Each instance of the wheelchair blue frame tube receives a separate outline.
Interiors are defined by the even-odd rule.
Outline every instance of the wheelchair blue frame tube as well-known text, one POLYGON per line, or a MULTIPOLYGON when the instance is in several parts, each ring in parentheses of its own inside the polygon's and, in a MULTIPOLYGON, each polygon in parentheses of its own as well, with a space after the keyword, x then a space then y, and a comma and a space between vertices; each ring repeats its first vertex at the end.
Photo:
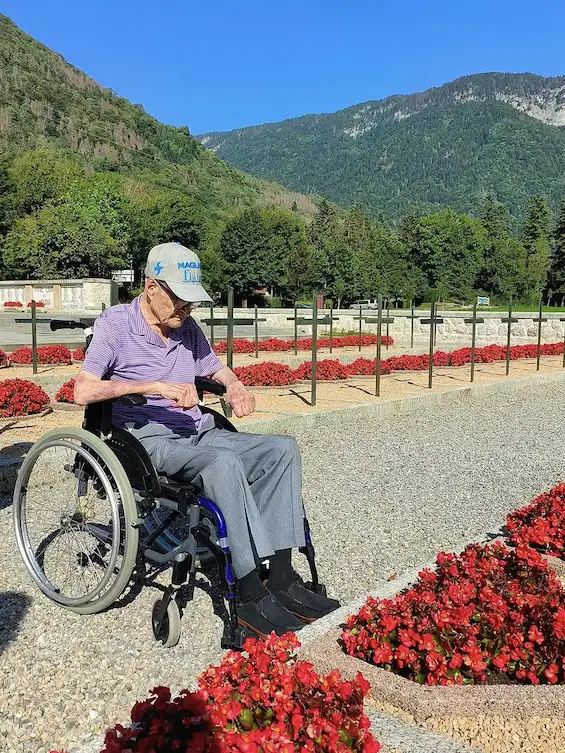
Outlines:
POLYGON ((220 509, 213 501, 203 497, 199 497, 198 500, 201 507, 212 516, 218 531, 220 547, 226 556, 225 575, 226 582, 228 585, 228 591, 227 598, 231 599, 235 598, 235 592, 233 588, 235 581, 231 559, 231 553, 225 520, 223 515, 220 509))

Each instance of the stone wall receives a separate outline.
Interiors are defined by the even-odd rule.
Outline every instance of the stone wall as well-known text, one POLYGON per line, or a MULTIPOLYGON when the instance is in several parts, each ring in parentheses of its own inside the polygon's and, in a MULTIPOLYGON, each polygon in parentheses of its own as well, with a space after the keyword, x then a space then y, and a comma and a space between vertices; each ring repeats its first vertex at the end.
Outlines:
MULTIPOLYGON (((470 346, 472 325, 465 323, 465 318, 470 318, 472 312, 443 312, 439 315, 444 319, 444 323, 437 325, 437 347, 440 348, 442 341, 462 346, 470 346)), ((483 324, 478 324, 476 333, 477 345, 497 343, 505 345, 507 336, 507 324, 501 321, 506 314, 482 312, 477 315, 485 320, 483 324)), ((538 317, 535 312, 513 314, 521 321, 512 325, 512 344, 522 344, 537 341, 538 326, 534 319, 538 317)), ((399 345, 410 346, 411 334, 411 319, 409 310, 391 310, 390 315, 395 321, 389 325, 389 333, 399 345)), ((267 320, 259 324, 260 337, 262 327, 292 329, 294 325, 288 317, 294 317, 294 309, 259 309, 259 317, 267 320)), ((565 314, 547 314, 547 322, 542 324, 542 342, 555 342, 564 338, 565 332, 565 322, 560 320, 565 314)), ((354 311, 334 310, 334 329, 358 332, 359 318, 354 311)), ((429 311, 417 311, 414 321, 414 345, 421 346, 429 343, 429 325, 420 323, 420 318, 429 318, 429 311)), ((237 318, 254 318, 253 309, 237 309, 233 312, 237 318)), ((377 324, 363 322, 362 328, 364 333, 376 333, 377 324)), ((209 318, 209 309, 201 308, 196 311, 195 318, 209 318)), ((298 329, 300 335, 311 335, 311 325, 300 325, 298 329)), ((214 308, 214 316, 218 318, 227 316, 226 308, 214 308)), ((376 318, 376 311, 368 310, 362 312, 362 318, 376 318)), ((312 317, 312 310, 302 309, 297 312, 306 319, 312 317)), ((327 336, 330 327, 322 325, 318 327, 320 336, 327 336)), ((319 318, 329 314, 329 310, 320 310, 318 314, 319 318)), ((249 337, 253 336, 253 329, 249 327, 249 337)), ((383 334, 387 333, 384 325, 383 334)))
POLYGON ((107 307, 117 303, 117 284, 111 280, 99 279, 85 279, 81 280, 52 280, 0 281, 0 310, 15 310, 6 308, 2 305, 8 301, 19 301, 25 308, 30 300, 41 301, 45 304, 43 308, 49 311, 92 311, 99 312, 103 308, 102 304, 107 307))

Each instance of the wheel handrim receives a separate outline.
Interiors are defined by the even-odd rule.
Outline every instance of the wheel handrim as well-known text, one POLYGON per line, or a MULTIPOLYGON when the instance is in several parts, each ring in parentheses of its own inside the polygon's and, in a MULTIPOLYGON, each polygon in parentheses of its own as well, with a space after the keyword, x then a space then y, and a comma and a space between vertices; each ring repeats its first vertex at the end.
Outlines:
MULTIPOLYGON (((49 598, 65 606, 80 606, 102 595, 115 571, 120 553, 121 535, 119 494, 112 486, 109 474, 98 457, 82 444, 63 439, 55 439, 38 447, 25 478, 18 478, 19 502, 16 508, 16 538, 24 562, 32 578, 49 598), (51 449, 64 449, 69 464, 78 456, 96 474, 86 484, 86 492, 90 491, 90 495, 78 493, 81 481, 73 477, 69 488, 76 487, 76 502, 71 495, 63 493, 60 502, 49 500, 47 507, 54 513, 58 504, 59 528, 42 536, 38 552, 29 528, 28 512, 30 505, 30 481, 41 456, 51 449), (63 582, 56 585, 46 571, 45 565, 47 548, 57 541, 57 551, 53 550, 50 556, 58 557, 66 541, 68 550, 67 564, 68 572, 63 576, 63 582), (67 595, 62 591, 70 580, 71 585, 80 581, 83 586, 82 593, 67 595), (101 514, 100 510, 104 497, 110 514, 101 514), (78 567, 76 575, 71 574, 70 567, 74 558, 78 567), (94 477, 98 480, 100 491, 94 498, 94 477), (90 550, 86 538, 90 536, 90 550), (96 572, 100 577, 92 577, 96 572)), ((53 489, 53 485, 49 488, 49 474, 46 474, 46 490, 53 489)), ((72 473, 68 471, 65 480, 70 480, 72 473)), ((57 566, 54 560, 50 560, 54 570, 57 566)))

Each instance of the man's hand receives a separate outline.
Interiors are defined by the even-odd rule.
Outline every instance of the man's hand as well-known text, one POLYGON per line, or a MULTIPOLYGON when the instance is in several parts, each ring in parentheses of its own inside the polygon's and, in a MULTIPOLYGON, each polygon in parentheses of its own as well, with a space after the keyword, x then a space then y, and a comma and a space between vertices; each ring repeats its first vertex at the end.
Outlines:
POLYGON ((229 384, 226 389, 225 398, 237 417, 242 417, 250 415, 255 410, 255 399, 252 393, 248 391, 244 385, 239 381, 234 381, 229 384))
POLYGON ((161 382, 156 382, 154 387, 155 391, 152 390, 150 394, 155 394, 171 400, 179 407, 186 409, 192 408, 198 404, 199 400, 196 388, 194 384, 180 384, 161 382))

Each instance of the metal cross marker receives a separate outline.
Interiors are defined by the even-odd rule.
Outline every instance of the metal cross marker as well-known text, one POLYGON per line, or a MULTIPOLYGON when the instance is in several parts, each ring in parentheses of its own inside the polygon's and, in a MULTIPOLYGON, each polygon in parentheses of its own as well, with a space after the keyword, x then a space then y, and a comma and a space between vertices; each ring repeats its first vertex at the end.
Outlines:
POLYGON ((475 299, 473 306, 473 313, 472 318, 465 318, 464 321, 467 324, 472 324, 472 334, 471 357, 471 370, 470 381, 473 382, 474 380, 475 364, 475 355, 476 333, 476 325, 479 323, 484 323, 485 321, 483 317, 477 318, 477 302, 475 299))
POLYGON ((412 298, 410 301, 410 308, 411 312, 410 316, 411 320, 411 348, 415 347, 414 346, 414 321, 415 315, 414 302, 412 298))
POLYGON ((388 325, 394 322, 394 318, 389 318, 388 316, 383 319, 382 314, 383 307, 382 304, 382 295, 378 294, 378 312, 377 317, 365 317, 364 319, 365 323, 377 323, 377 341, 376 364, 375 396, 380 397, 381 360, 382 332, 382 325, 386 324, 388 330, 388 325))
POLYGON ((507 335, 506 362, 506 375, 508 375, 510 370, 510 358, 511 336, 511 327, 512 323, 518 323, 520 319, 512 317, 512 298, 509 302, 508 316, 501 319, 502 322, 508 324, 507 335))
POLYGON ((431 389, 433 381, 433 361, 436 325, 444 322, 444 318, 438 318, 436 311, 436 304, 435 300, 431 300, 431 314, 429 318, 424 318, 420 319, 420 323, 425 324, 430 324, 430 334, 429 357, 428 389, 431 389))
MULTIPOLYGON (((565 368, 565 326, 564 328, 563 353, 563 358, 562 367, 565 368)), ((559 321, 564 322, 565 322, 565 318, 560 318, 559 321)))
MULTIPOLYGON (((331 329, 333 320, 339 320, 339 317, 331 317, 332 309, 329 316, 318 317, 317 300, 316 294, 313 295, 313 313, 311 317, 298 316, 295 306, 295 317, 287 317, 287 320, 294 321, 295 327, 295 354, 297 350, 297 325, 312 325, 312 349, 311 362, 312 366, 311 377, 311 405, 316 406, 316 377, 317 355, 317 329, 318 325, 330 325, 331 329)), ((332 328, 329 332, 332 333, 332 328)))
POLYGON ((539 310, 538 314, 538 318, 533 320, 533 321, 538 323, 538 332, 537 349, 537 353, 536 370, 539 371, 540 367, 541 343, 541 337, 542 323, 547 322, 547 317, 543 318, 542 316, 543 310, 543 301, 540 296, 539 310))

